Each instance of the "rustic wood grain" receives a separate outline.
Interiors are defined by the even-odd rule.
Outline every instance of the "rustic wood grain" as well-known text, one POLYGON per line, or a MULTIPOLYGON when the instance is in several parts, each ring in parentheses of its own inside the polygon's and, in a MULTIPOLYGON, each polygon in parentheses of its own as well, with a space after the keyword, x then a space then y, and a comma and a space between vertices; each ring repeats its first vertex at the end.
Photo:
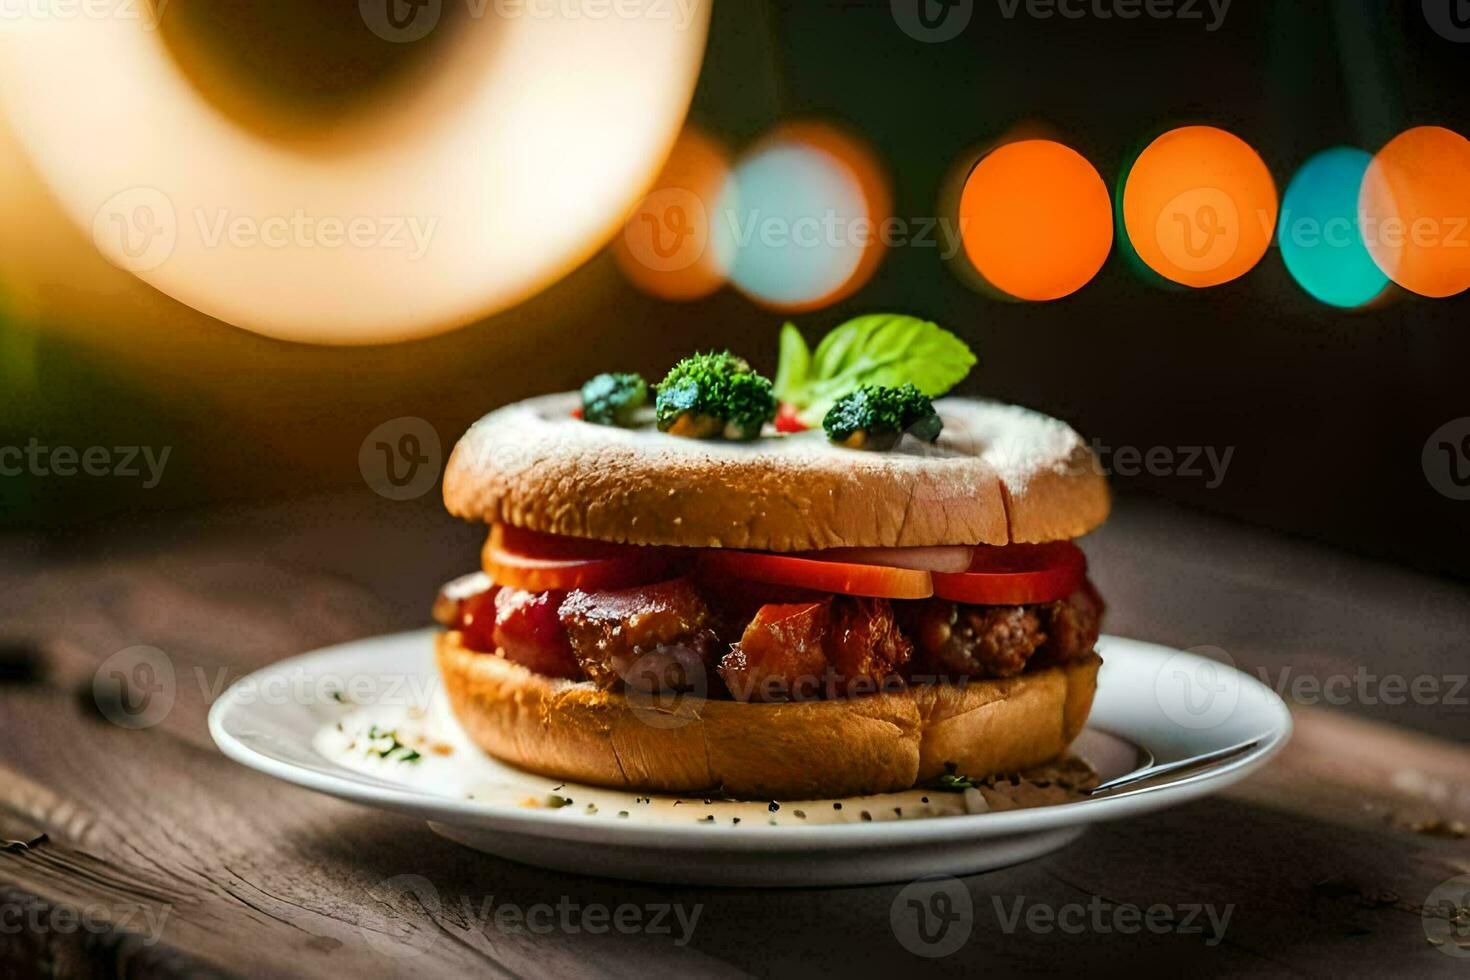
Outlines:
MULTIPOLYGON (((1081 963, 1258 974, 1449 975, 1465 965, 1428 945, 1419 910, 1435 884, 1470 870, 1470 845, 1454 829, 1470 817, 1469 709, 1452 704, 1315 706, 1297 710, 1298 737, 1277 764, 1222 797, 1090 831, 1079 843, 1037 862, 965 880, 976 914, 969 943, 943 960, 919 959, 895 941, 889 917, 899 886, 783 891, 675 888, 542 871, 465 850, 435 836, 421 823, 291 788, 223 759, 207 737, 205 711, 225 685, 264 663, 325 644, 420 625, 436 583, 473 564, 479 535, 440 516, 432 506, 358 498, 310 500, 279 508, 190 514, 166 525, 97 528, 66 540, 0 540, 0 644, 28 644, 40 662, 0 677, 0 839, 28 843, 0 848, 0 907, 23 927, 0 934, 0 975, 627 976, 669 971, 701 975, 917 971, 943 976, 1073 970, 1081 963), (1106 909, 1121 903, 1234 907, 1223 943, 1208 946, 1200 935, 1004 931, 997 907, 1096 902, 1106 909), (668 935, 507 934, 484 917, 498 903, 555 903, 563 898, 583 904, 678 902, 702 908, 692 942, 680 947, 668 935), (140 643, 165 651, 178 679, 175 704, 159 725, 134 731, 109 723, 91 697, 92 674, 111 653, 140 643), (403 882, 428 882, 438 901, 427 903, 403 882), (67 914, 85 912, 90 927, 64 929, 67 914)), ((1182 645, 1217 644, 1249 671, 1305 664, 1319 672, 1357 667, 1446 676, 1465 671, 1470 602, 1465 590, 1171 510, 1127 506, 1089 548, 1117 632, 1182 645)))

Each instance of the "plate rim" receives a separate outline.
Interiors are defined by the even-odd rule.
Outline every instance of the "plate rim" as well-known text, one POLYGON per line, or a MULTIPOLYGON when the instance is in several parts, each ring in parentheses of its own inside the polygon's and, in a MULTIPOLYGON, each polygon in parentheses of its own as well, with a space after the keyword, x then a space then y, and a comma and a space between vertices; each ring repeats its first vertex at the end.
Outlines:
MULTIPOLYGON (((1278 724, 1262 734, 1257 748, 1220 767, 1175 780, 1110 796, 1032 808, 895 821, 737 826, 699 823, 646 825, 578 819, 578 815, 550 816, 552 812, 480 800, 460 799, 387 784, 323 758, 321 763, 340 772, 320 772, 274 757, 242 741, 226 728, 230 712, 252 707, 238 702, 242 691, 284 671, 321 671, 327 662, 363 655, 364 644, 427 643, 437 630, 431 627, 359 638, 275 661, 236 680, 209 708, 207 729, 222 754, 246 767, 303 788, 370 807, 385 808, 432 822, 458 824, 482 830, 502 821, 518 833, 616 845, 685 849, 763 850, 778 849, 823 850, 889 842, 897 835, 903 845, 939 844, 961 837, 970 840, 1004 837, 1113 820, 1193 801, 1237 782, 1264 766, 1286 746, 1294 730, 1289 708, 1273 689, 1233 665, 1243 687, 1256 688, 1278 724)), ((1188 656, 1219 665, 1218 661, 1164 645, 1106 634, 1098 646, 1122 644, 1150 656, 1188 656)))

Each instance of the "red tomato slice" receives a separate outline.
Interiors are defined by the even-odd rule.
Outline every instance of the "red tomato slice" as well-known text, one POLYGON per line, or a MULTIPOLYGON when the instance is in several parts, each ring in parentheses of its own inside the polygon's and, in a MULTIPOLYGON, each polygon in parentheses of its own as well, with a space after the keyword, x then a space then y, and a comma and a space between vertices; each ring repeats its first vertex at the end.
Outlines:
POLYGON ((668 579, 677 575, 684 560, 675 549, 615 544, 539 533, 503 524, 495 524, 482 553, 482 567, 497 585, 533 592, 576 589, 619 589, 668 579))
POLYGON ((705 570, 714 574, 835 593, 897 599, 928 598, 933 592, 931 575, 928 571, 755 552, 712 549, 700 553, 700 560, 705 570))
POLYGON ((959 602, 981 605, 1024 605, 1054 601, 1064 598, 1082 586, 1086 571, 1086 558, 1074 543, 1064 541, 1041 544, 1022 544, 977 547, 969 571, 955 574, 937 573, 933 575, 934 591, 937 596, 959 602))

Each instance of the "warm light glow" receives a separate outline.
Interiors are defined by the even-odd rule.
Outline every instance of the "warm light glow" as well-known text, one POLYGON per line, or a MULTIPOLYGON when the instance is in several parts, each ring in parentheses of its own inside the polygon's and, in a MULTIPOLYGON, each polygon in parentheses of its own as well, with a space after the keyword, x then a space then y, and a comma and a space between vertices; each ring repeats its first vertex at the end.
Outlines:
POLYGON ((1257 153, 1241 139, 1223 130, 1206 126, 1189 126, 1172 130, 1153 141, 1140 155, 1127 176, 1123 196, 1123 220, 1132 247, 1147 266, 1171 281, 1194 287, 1214 286, 1237 278, 1256 266, 1267 250, 1277 218, 1278 204, 1273 178, 1257 153))
POLYGON ((713 138, 692 126, 685 129, 652 189, 639 201, 625 223, 623 233, 614 240, 614 258, 631 282, 650 294, 672 300, 690 300, 716 291, 725 281, 725 271, 720 264, 718 250, 710 247, 711 220, 731 168, 725 148, 713 138))
POLYGON ((1374 262, 1364 244, 1358 217, 1359 193, 1371 156, 1362 150, 1340 147, 1319 152, 1305 163, 1289 183, 1283 199, 1278 238, 1284 262, 1294 279, 1312 296, 1327 304, 1349 308, 1364 305, 1379 296, 1390 281, 1374 262))
POLYGON ((1368 250, 1378 267, 1399 286, 1428 297, 1448 297, 1470 288, 1470 141, 1446 128, 1428 126, 1410 129, 1394 138, 1373 157, 1364 177, 1359 204, 1359 216, 1368 250))
POLYGON ((967 256, 987 283, 1015 298, 1030 300, 1052 300, 1071 294, 1091 280, 1105 261, 1112 243, 1112 212, 1107 188, 1094 167, 1076 151, 1050 140, 1025 140, 1004 145, 983 158, 971 173, 962 193, 959 210, 961 236, 967 256))
POLYGON ((722 194, 715 219, 714 244, 733 284, 760 304, 782 311, 799 311, 829 306, 860 288, 875 271, 885 248, 884 223, 890 214, 891 198, 880 166, 869 148, 843 131, 822 122, 799 122, 780 127, 741 157, 722 194))
POLYGON ((135 13, 88 7, 88 17, 13 17, 0 32, 0 100, 32 163, 72 221, 91 235, 106 257, 183 303, 225 321, 276 337, 324 343, 371 343, 426 335, 464 324, 521 301, 562 277, 612 239, 642 188, 651 183, 680 128, 702 57, 710 6, 706 0, 687 5, 688 18, 496 16, 446 21, 436 29, 461 31, 434 62, 435 75, 377 107, 364 128, 322 133, 308 145, 296 145, 228 118, 191 83, 158 32, 140 25, 133 0, 99 0, 135 13))

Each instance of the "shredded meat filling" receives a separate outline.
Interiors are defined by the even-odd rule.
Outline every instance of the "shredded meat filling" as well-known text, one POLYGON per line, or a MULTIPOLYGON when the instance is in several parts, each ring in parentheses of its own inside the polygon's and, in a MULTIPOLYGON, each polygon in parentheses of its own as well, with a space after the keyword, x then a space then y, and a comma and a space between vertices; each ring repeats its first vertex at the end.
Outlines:
POLYGON ((532 593, 493 586, 472 595, 458 581, 447 588, 436 607, 436 618, 463 631, 469 648, 493 652, 549 676, 590 680, 603 689, 631 688, 652 692, 695 691, 747 701, 789 701, 870 693, 892 682, 924 682, 962 677, 1001 678, 1086 657, 1096 645, 1106 605, 1090 582, 1062 600, 1027 606, 981 606, 936 599, 903 601, 813 593, 802 590, 742 589, 682 578, 625 590, 532 593))
POLYGON ((709 614, 705 603, 688 579, 678 579, 653 585, 614 591, 571 591, 561 603, 557 612, 570 640, 571 647, 586 676, 599 686, 610 690, 624 684, 646 691, 680 691, 698 689, 709 681, 718 643, 708 627, 709 614))

